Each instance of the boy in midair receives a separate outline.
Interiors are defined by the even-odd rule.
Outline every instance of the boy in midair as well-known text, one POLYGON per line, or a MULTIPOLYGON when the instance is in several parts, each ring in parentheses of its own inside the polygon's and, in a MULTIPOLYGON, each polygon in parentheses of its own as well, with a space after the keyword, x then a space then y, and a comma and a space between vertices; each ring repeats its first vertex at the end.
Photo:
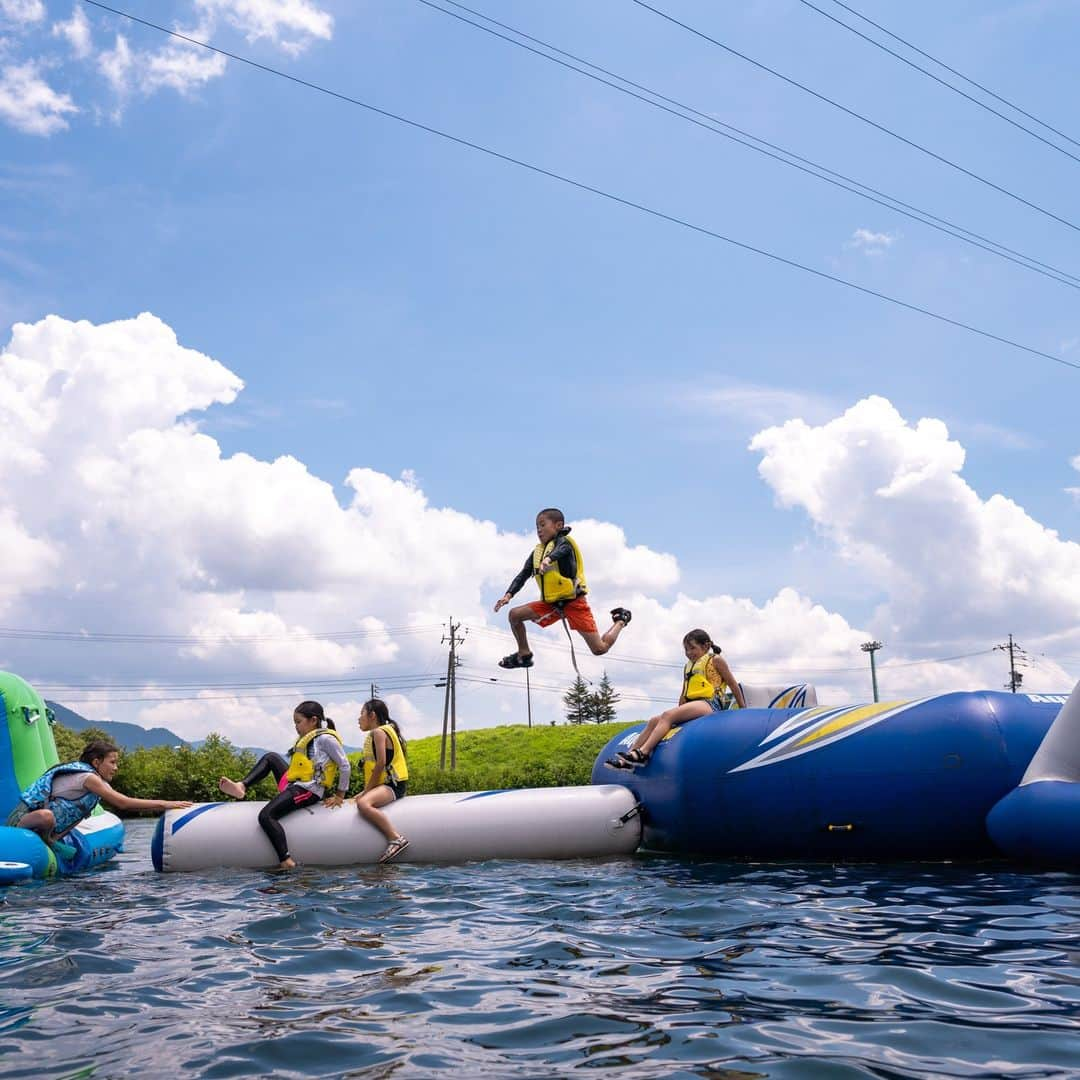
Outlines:
POLYGON ((554 507, 539 511, 536 521, 537 544, 504 594, 493 606, 496 613, 508 603, 531 575, 540 587, 541 599, 512 608, 509 613, 509 623, 518 647, 517 651, 499 660, 499 666, 509 669, 532 667, 533 655, 529 648, 525 623, 532 621, 545 628, 562 619, 582 637, 594 655, 603 655, 612 648, 621 632, 631 621, 631 612, 622 606, 611 610, 613 625, 604 635, 600 634, 586 597, 587 588, 582 557, 576 541, 570 538, 563 513, 554 507))

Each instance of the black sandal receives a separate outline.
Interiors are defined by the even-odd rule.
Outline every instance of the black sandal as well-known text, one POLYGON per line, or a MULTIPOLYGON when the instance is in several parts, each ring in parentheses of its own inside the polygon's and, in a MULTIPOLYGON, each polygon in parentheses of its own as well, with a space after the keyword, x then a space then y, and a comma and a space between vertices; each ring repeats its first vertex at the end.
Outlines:
POLYGON ((633 768, 633 765, 623 757, 617 756, 605 761, 605 765, 611 768, 620 770, 633 768))
POLYGON ((499 660, 497 665, 505 669, 530 668, 533 666, 533 654, 529 654, 521 655, 517 653, 513 653, 499 660))
POLYGON ((646 765, 650 758, 650 755, 645 753, 639 748, 635 748, 628 751, 619 751, 618 756, 626 763, 624 767, 631 768, 641 765, 646 765))
POLYGON ((622 622, 624 626, 628 626, 632 618, 632 614, 630 610, 622 607, 618 607, 610 611, 611 618, 616 622, 622 622))

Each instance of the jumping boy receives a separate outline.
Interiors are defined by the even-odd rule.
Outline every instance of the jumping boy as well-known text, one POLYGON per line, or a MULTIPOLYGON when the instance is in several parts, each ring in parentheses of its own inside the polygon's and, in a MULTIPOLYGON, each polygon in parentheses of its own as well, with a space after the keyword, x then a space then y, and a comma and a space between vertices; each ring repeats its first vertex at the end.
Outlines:
POLYGON ((594 655, 603 655, 612 648, 621 632, 631 621, 631 611, 619 606, 611 611, 613 626, 601 637, 586 597, 587 589, 582 556, 577 543, 571 538, 562 511, 548 507, 539 512, 536 519, 538 543, 505 593, 494 605, 495 613, 505 606, 531 576, 535 578, 541 593, 541 600, 512 608, 509 613, 509 623, 519 649, 499 661, 499 666, 509 669, 532 667, 533 655, 529 648, 525 623, 532 621, 545 628, 562 619, 580 634, 594 655))

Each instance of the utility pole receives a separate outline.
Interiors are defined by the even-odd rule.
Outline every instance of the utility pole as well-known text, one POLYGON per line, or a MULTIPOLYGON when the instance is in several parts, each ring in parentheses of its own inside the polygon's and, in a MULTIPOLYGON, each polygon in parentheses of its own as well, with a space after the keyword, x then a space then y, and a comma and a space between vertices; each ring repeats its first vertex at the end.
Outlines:
POLYGON ((456 669, 459 663, 456 653, 456 647, 464 641, 463 637, 459 637, 457 632, 462 628, 460 623, 455 624, 452 615, 449 621, 449 633, 442 638, 442 643, 449 643, 448 667, 445 688, 443 725, 440 758, 440 769, 446 769, 446 752, 449 723, 450 757, 450 770, 456 769, 456 669))
POLYGON ((883 647, 883 643, 876 640, 868 641, 860 645, 862 651, 869 653, 872 679, 873 695, 873 699, 875 703, 879 701, 878 685, 876 675, 875 652, 883 647))
POLYGON ((994 646, 994 651, 1007 651, 1009 655, 1010 672, 1009 681, 1003 686, 1015 694, 1023 681, 1023 673, 1017 670, 1017 665, 1025 666, 1027 657, 1026 651, 1019 644, 1014 642, 1013 636, 1010 632, 1007 644, 1001 644, 994 646))
POLYGON ((371 681, 370 688, 370 699, 373 700, 378 698, 379 689, 375 683, 371 681))

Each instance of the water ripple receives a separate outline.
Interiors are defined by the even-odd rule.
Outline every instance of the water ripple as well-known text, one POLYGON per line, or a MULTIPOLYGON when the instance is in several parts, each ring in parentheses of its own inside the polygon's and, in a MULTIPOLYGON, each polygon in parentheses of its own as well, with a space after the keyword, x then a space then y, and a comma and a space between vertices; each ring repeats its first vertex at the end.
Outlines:
POLYGON ((147 824, 130 829, 129 852, 115 864, 78 881, 21 886, 0 893, 0 1045, 5 1077, 137 1077, 153 1072, 202 1077, 417 1077, 452 1072, 479 1077, 548 1077, 586 1070, 618 1070, 621 1077, 695 1077, 740 1080, 762 1077, 1060 1077, 1080 1075, 1077 1023, 1080 1018, 1080 875, 1022 872, 1003 864, 825 866, 715 863, 645 857, 573 863, 493 863, 459 867, 363 867, 351 872, 305 868, 291 876, 249 872, 162 876, 149 869, 147 824))

